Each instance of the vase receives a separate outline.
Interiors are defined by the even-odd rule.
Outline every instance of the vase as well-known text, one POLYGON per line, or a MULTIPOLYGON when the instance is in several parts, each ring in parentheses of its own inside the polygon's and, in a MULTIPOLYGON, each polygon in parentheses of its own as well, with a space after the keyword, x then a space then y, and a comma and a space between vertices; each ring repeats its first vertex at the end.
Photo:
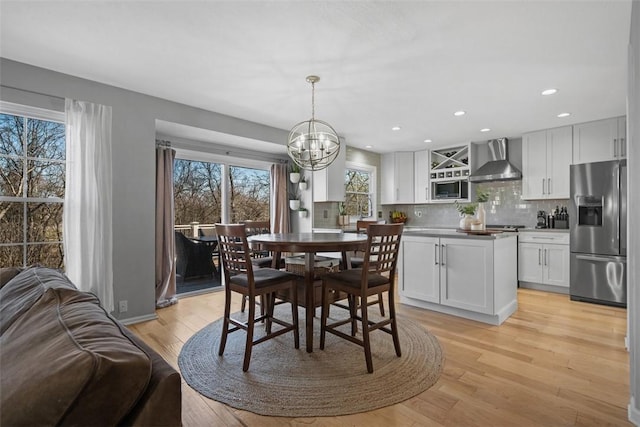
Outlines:
POLYGON ((294 200, 289 200, 290 208, 290 209, 295 211, 299 210, 300 204, 300 200, 292 199, 294 200))
POLYGON ((338 218, 338 224, 342 226, 349 225, 350 219, 349 215, 339 215, 338 218))
POLYGON ((305 191, 307 188, 307 182, 305 181, 301 181, 303 182, 299 182, 299 188, 301 191, 305 191))
POLYGON ((481 224, 480 230, 485 230, 486 228, 486 214, 485 210, 484 203, 480 203, 479 202, 478 207, 476 214, 476 218, 481 224))
POLYGON ((459 228, 465 230, 469 230, 471 229, 471 225, 474 220, 473 216, 469 214, 465 214, 461 219, 459 224, 459 228))
POLYGON ((308 214, 308 211, 306 210, 298 210, 298 214, 300 218, 306 218, 308 214))
POLYGON ((293 172, 289 174, 291 183, 296 184, 299 182, 300 178, 300 173, 295 173, 293 172))

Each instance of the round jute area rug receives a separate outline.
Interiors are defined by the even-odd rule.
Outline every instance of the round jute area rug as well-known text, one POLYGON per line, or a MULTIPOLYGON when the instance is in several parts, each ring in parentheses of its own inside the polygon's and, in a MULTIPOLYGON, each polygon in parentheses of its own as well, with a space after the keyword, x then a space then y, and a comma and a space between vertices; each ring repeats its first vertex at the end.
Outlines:
MULTIPOLYGON (((305 349, 304 310, 300 311, 300 349, 294 349, 293 333, 288 333, 254 346, 248 372, 242 371, 246 335, 242 330, 229 334, 224 356, 217 355, 223 320, 218 319, 195 334, 183 346, 178 361, 182 376, 191 387, 203 395, 236 408, 263 415, 289 417, 308 417, 344 415, 372 410, 401 402, 426 390, 438 380, 445 360, 438 339, 420 325, 405 317, 398 316, 399 332, 402 356, 396 357, 391 336, 381 330, 370 333, 374 372, 367 373, 363 348, 329 333, 326 337, 325 350, 319 350, 319 318, 314 319, 314 352, 308 354, 305 349)), ((276 305, 276 317, 290 318, 290 305, 276 305)), ((260 323, 253 337, 264 335, 264 328, 260 323)), ((242 313, 236 313, 231 316, 238 319, 244 318, 242 313)), ((344 311, 333 307, 330 315, 344 311)))

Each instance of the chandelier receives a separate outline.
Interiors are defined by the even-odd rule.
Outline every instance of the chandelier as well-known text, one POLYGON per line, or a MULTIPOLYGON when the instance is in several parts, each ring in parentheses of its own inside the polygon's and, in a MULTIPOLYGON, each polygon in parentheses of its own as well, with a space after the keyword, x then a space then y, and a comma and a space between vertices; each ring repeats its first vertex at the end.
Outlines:
POLYGON ((331 125, 323 121, 315 119, 315 109, 314 105, 315 85, 320 79, 319 77, 314 75, 306 77, 306 81, 312 84, 312 115, 310 120, 304 121, 295 125, 290 132, 288 139, 288 153, 292 160, 303 169, 314 171, 321 170, 327 167, 334 161, 338 154, 340 149, 340 141, 338 135, 331 125))

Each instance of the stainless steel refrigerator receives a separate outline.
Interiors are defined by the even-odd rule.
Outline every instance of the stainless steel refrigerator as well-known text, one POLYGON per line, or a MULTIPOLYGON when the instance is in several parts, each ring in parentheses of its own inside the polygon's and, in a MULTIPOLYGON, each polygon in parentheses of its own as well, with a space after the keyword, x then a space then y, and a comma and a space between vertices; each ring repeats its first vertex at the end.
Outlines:
POLYGON ((570 165, 570 191, 571 197, 569 209, 570 233, 570 298, 576 300, 626 307, 627 295, 627 273, 626 262, 627 244, 626 240, 627 224, 627 169, 626 160, 617 160, 574 165, 570 165))

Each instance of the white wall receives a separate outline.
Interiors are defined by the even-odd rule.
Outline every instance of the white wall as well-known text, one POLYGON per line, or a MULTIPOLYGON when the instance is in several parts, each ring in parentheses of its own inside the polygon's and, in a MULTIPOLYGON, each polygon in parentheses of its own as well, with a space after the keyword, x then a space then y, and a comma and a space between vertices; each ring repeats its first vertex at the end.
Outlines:
POLYGON ((111 106, 113 113, 113 193, 114 301, 128 300, 128 312, 123 315, 114 314, 121 318, 133 318, 153 315, 155 311, 155 260, 155 139, 156 135, 155 120, 158 119, 263 141, 286 144, 288 131, 278 129, 160 99, 106 85, 0 58, 1 82, 0 99, 11 102, 19 102, 41 107, 48 103, 52 106, 60 101, 39 94, 62 98, 72 98, 111 106))
MULTIPOLYGON (((640 5, 639 1, 633 1, 632 10, 629 52, 628 77, 629 84, 628 91, 627 131, 628 159, 628 205, 629 219, 634 218, 634 213, 640 212, 640 76, 640 5)), ((629 417, 636 425, 640 425, 640 284, 640 234, 635 227, 628 227, 628 282, 628 331, 630 355, 630 392, 629 417)))

